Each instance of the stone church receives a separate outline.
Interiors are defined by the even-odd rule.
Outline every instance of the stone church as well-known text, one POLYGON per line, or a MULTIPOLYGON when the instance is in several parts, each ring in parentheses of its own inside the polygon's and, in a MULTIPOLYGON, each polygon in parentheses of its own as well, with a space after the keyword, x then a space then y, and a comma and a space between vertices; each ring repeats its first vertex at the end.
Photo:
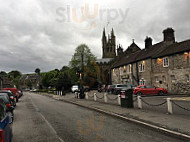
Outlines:
POLYGON ((125 56, 140 50, 142 50, 135 44, 134 39, 131 45, 126 49, 128 50, 123 51, 123 49, 120 44, 118 45, 116 45, 116 36, 115 36, 113 28, 112 29, 110 33, 111 34, 106 35, 105 28, 103 29, 102 38, 102 58, 97 60, 96 63, 98 64, 100 71, 99 76, 98 74, 98 79, 99 83, 107 85, 110 84, 112 84, 111 73, 112 73, 111 70, 112 66, 118 62, 119 62, 119 59, 125 56))

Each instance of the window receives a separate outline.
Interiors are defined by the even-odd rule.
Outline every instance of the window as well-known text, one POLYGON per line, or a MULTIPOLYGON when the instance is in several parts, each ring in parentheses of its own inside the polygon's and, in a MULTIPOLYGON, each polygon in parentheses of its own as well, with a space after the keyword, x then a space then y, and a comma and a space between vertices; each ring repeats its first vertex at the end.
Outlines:
POLYGON ((185 76, 187 82, 189 82, 190 80, 189 75, 187 73, 185 76))
POLYGON ((145 67, 144 63, 141 63, 139 66, 139 72, 144 72, 145 71, 145 67))
POLYGON ((159 82, 158 77, 159 76, 155 76, 155 82, 159 82))
POLYGON ((141 85, 145 85, 145 82, 147 82, 143 79, 141 79, 139 83, 141 85))
POLYGON ((162 81, 165 82, 166 82, 166 77, 164 76, 162 76, 162 81))
POLYGON ((146 88, 156 88, 153 86, 146 86, 146 88))
POLYGON ((121 66, 119 69, 120 73, 120 75, 123 75, 123 68, 121 66))
POLYGON ((171 75, 171 82, 175 82, 175 76, 173 75, 171 75))
POLYGON ((133 72, 132 71, 132 65, 130 63, 129 68, 129 73, 133 72))
POLYGON ((166 57, 164 58, 163 59, 163 67, 168 67, 169 65, 169 59, 170 58, 166 57))
POLYGON ((126 66, 122 67, 124 68, 124 71, 122 72, 126 72, 127 71, 126 66))

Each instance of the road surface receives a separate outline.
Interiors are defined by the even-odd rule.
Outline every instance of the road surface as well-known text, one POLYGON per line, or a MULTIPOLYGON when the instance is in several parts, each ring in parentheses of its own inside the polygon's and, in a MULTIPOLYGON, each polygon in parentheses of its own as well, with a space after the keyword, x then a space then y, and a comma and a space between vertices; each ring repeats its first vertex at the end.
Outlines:
POLYGON ((182 141, 163 134, 125 121, 109 116, 77 106, 60 101, 55 100, 51 98, 37 94, 26 92, 19 102, 15 111, 15 118, 13 126, 13 142, 182 142, 182 141))

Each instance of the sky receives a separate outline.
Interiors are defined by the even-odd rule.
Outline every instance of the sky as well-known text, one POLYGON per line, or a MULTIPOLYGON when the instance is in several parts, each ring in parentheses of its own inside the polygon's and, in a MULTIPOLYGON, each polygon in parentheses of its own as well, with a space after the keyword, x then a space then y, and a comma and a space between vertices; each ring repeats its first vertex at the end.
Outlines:
POLYGON ((8 72, 12 70, 18 70, 23 73, 30 73, 34 72, 36 68, 40 68, 41 72, 43 72, 55 69, 61 69, 64 65, 68 65, 77 46, 84 43, 88 45, 94 55, 98 58, 102 58, 102 45, 101 41, 103 28, 105 27, 107 35, 113 27, 116 37, 116 44, 121 44, 125 50, 132 42, 133 38, 136 44, 143 49, 146 36, 150 36, 153 40, 153 44, 163 40, 163 30, 171 26, 175 31, 175 37, 178 42, 190 39, 190 20, 189 16, 190 10, 190 0, 107 0, 28 0, 0 0, 0 71, 4 71, 8 72))

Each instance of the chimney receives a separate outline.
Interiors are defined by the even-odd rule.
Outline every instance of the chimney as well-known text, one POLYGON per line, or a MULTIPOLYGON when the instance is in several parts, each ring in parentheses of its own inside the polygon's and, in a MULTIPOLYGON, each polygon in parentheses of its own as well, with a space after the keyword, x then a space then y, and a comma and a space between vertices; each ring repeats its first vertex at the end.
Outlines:
POLYGON ((164 37, 164 41, 167 42, 173 42, 174 44, 175 40, 174 31, 172 28, 168 28, 163 31, 164 37))
POLYGON ((145 49, 149 49, 152 45, 152 38, 151 38, 147 36, 145 40, 145 49))

